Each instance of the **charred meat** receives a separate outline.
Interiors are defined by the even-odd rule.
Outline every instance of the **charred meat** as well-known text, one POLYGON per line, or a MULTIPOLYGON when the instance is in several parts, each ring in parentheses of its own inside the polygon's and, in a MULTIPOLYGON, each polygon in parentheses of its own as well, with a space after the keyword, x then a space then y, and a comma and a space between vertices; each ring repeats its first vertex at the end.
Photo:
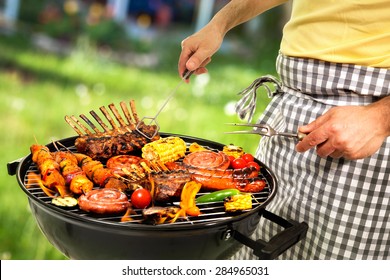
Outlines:
POLYGON ((151 182, 154 186, 154 200, 157 202, 170 202, 174 199, 180 198, 181 192, 185 184, 191 180, 191 174, 184 170, 176 170, 178 171, 165 172, 151 173, 151 182))
POLYGON ((110 158, 117 155, 124 154, 128 154, 141 149, 143 146, 152 141, 158 140, 160 137, 158 133, 151 140, 143 135, 154 135, 158 128, 154 125, 147 125, 140 120, 137 114, 134 102, 132 99, 130 102, 130 112, 125 102, 120 103, 124 119, 117 109, 114 104, 110 104, 109 107, 114 117, 113 119, 105 106, 100 107, 101 112, 108 121, 111 126, 111 128, 102 120, 96 112, 90 110, 90 114, 101 127, 103 131, 99 130, 94 123, 83 114, 79 117, 91 128, 88 128, 74 116, 65 116, 66 122, 81 136, 76 139, 75 144, 78 152, 88 155, 92 158, 101 160, 110 158), (137 125, 142 134, 137 131, 137 125), (117 122, 113 121, 115 117, 117 122))

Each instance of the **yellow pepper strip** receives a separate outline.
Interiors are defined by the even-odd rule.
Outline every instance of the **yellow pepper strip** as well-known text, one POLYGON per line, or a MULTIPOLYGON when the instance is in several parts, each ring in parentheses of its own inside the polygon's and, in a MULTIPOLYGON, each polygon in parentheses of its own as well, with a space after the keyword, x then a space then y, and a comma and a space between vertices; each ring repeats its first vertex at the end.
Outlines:
POLYGON ((195 197, 196 195, 199 191, 201 187, 201 184, 194 181, 188 181, 183 188, 181 195, 180 207, 185 211, 187 215, 193 216, 197 216, 200 215, 200 211, 198 207, 196 206, 195 197))
POLYGON ((190 153, 200 151, 207 150, 207 149, 195 142, 194 142, 192 143, 191 143, 189 147, 189 151, 190 153))

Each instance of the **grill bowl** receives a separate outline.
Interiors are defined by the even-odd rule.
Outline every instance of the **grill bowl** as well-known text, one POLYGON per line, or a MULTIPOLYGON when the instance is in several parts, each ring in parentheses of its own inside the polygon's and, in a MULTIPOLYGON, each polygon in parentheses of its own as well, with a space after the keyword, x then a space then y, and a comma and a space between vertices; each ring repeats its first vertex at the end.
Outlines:
MULTIPOLYGON (((251 210, 234 215, 218 214, 216 219, 213 212, 210 218, 201 216, 199 220, 178 222, 167 225, 150 225, 138 223, 121 223, 118 217, 101 218, 85 213, 80 213, 80 210, 68 210, 51 205, 49 198, 42 192, 33 188, 26 188, 26 175, 34 166, 30 154, 21 160, 17 165, 15 174, 22 190, 26 193, 30 207, 40 229, 47 239, 60 251, 70 259, 222 259, 227 258, 236 252, 243 244, 235 239, 233 232, 238 232, 244 236, 250 236, 255 230, 265 207, 275 195, 277 186, 275 178, 271 171, 263 163, 257 162, 262 166, 261 175, 267 181, 267 188, 255 197, 259 201, 251 210)), ((188 143, 196 142, 201 145, 217 150, 222 150, 223 144, 188 136, 159 133, 163 136, 179 136, 188 143)), ((76 137, 71 137, 58 141, 67 147, 73 147, 76 137)), ((49 148, 54 150, 53 144, 48 144, 49 148)))

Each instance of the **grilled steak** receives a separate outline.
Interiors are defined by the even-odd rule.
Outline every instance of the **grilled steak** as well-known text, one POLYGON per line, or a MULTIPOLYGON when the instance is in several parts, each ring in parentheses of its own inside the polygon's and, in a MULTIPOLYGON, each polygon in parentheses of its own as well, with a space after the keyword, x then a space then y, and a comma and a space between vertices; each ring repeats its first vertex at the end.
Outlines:
POLYGON ((180 198, 181 192, 185 184, 191 180, 191 174, 184 170, 177 170, 179 171, 163 172, 157 173, 153 173, 152 178, 154 182, 155 191, 155 195, 154 197, 156 202, 169 202, 175 199, 180 198))

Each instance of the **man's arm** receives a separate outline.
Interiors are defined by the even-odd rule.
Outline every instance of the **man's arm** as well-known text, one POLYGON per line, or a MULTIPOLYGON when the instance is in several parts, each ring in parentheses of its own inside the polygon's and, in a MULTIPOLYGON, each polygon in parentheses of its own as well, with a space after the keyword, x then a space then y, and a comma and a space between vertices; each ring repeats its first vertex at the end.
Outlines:
POLYGON ((192 71, 196 70, 197 75, 207 71, 205 67, 211 60, 212 55, 219 49, 227 32, 238 25, 247 21, 264 12, 265 11, 288 1, 289 0, 232 0, 227 4, 212 18, 208 24, 199 31, 182 41, 182 51, 179 58, 178 70, 181 77, 186 69, 192 71))

